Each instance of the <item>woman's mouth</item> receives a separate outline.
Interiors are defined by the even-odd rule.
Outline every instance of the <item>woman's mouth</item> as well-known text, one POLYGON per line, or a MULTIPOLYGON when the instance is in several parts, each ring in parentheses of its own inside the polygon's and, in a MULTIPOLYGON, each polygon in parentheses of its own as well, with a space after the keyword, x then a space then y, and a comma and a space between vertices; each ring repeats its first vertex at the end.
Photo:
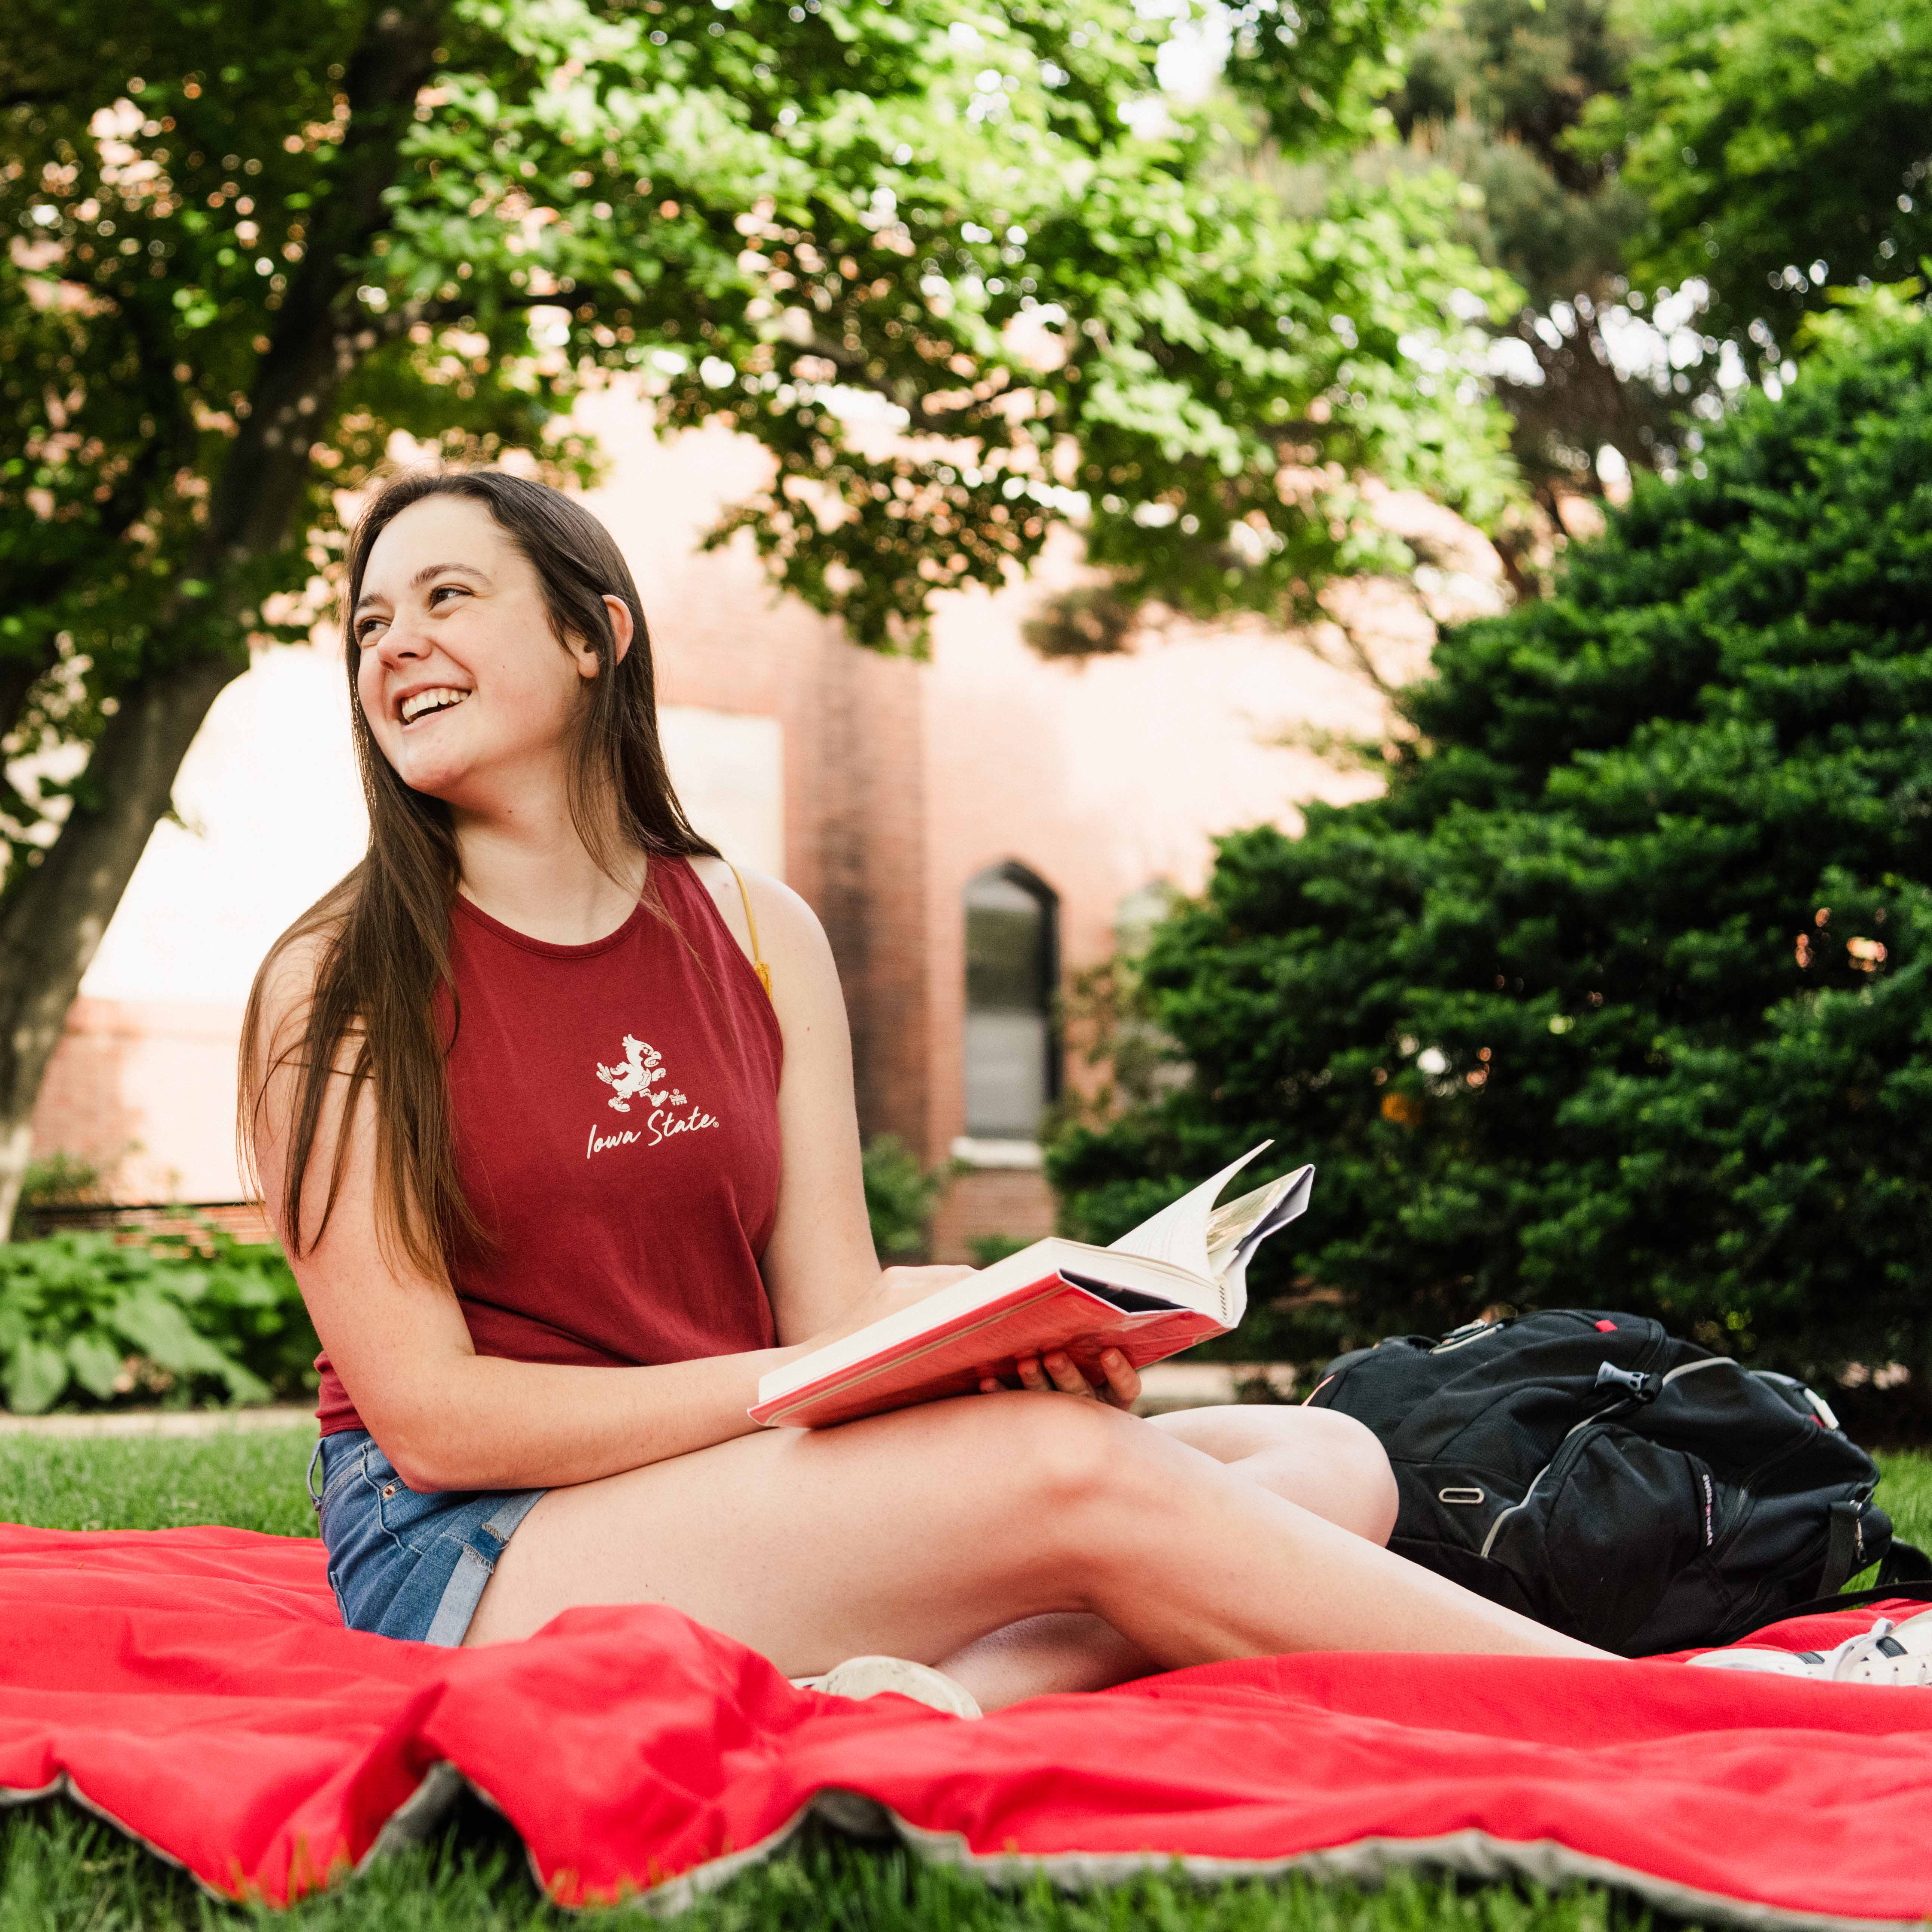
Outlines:
POLYGON ((438 687, 414 692, 405 698, 398 707, 399 720, 406 729, 422 718, 452 708, 464 701, 471 694, 466 690, 451 687, 438 687))

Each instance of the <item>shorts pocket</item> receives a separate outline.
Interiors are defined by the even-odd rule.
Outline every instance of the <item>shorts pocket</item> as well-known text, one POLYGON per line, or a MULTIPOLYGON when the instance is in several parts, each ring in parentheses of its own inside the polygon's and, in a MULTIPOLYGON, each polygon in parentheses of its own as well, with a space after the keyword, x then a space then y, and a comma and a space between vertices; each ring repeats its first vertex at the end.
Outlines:
POLYGON ((424 1555, 436 1540, 436 1531, 434 1520, 446 1505, 446 1499, 440 1492, 416 1492, 404 1482, 373 1438, 364 1447, 361 1472, 372 1493, 378 1524, 385 1534, 417 1556, 424 1555))

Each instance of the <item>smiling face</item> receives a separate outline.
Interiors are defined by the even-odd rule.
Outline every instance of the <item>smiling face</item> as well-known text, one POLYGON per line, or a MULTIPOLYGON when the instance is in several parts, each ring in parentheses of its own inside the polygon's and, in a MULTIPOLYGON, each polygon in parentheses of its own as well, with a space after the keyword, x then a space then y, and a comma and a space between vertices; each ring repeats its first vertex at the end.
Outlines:
POLYGON ((485 811, 512 790, 560 776, 585 679, 598 673, 596 654, 576 642, 559 644, 536 570, 481 502, 445 493, 423 497, 394 518, 371 547, 352 623, 358 698, 376 745, 406 785, 463 810, 485 811))

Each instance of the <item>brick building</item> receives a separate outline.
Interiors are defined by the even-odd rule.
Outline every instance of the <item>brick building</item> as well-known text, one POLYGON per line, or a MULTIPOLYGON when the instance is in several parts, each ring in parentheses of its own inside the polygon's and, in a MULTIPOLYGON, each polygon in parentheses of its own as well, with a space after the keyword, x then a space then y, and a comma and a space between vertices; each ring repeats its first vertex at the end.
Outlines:
MULTIPOLYGON (((626 548, 650 613, 672 772, 694 821, 735 858, 782 875, 816 908, 829 933, 848 998, 862 1128, 896 1134, 928 1162, 965 1161, 934 1226, 934 1256, 962 1258, 976 1235, 1031 1236, 1051 1223, 1031 1125, 1070 1070, 1052 1030, 1053 993, 1169 891, 1199 886, 1216 831, 1267 820, 1293 824, 1297 800, 1359 796, 1373 781, 1325 763, 1308 744, 1382 730, 1382 698, 1343 650, 1262 632, 1175 632, 1129 655, 1076 665, 1041 662, 1025 648, 1019 627, 1041 597, 1076 579, 1077 553, 1062 545, 1025 585, 945 600, 928 661, 882 657, 848 644, 835 626, 772 591, 746 547, 700 556, 694 541, 718 511, 760 479, 762 453, 720 430, 658 444, 623 396, 606 394, 584 410, 615 460, 609 481, 589 500, 626 548)), ((101 1166, 122 1202, 234 1200, 239 1194, 230 1133, 240 1005, 268 941, 358 856, 363 823, 348 753, 343 672, 334 640, 268 654, 218 703, 176 788, 187 826, 161 826, 98 956, 50 1070, 35 1117, 35 1156, 62 1151, 101 1166)), ((1494 602, 1500 575, 1487 544, 1442 512, 1391 498, 1386 514, 1436 560, 1421 578, 1438 614, 1494 602)), ((1352 631, 1387 682, 1421 669, 1433 631, 1417 597, 1388 586, 1348 586, 1352 631)))

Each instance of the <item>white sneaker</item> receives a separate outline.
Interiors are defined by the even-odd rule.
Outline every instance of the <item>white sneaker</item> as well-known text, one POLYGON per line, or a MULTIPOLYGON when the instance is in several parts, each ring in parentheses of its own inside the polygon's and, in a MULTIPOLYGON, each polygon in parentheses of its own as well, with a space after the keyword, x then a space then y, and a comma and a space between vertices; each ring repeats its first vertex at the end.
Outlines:
POLYGON ((824 1676, 791 1679, 798 1687, 854 1700, 862 1700, 887 1693, 899 1695, 961 1718, 979 1718, 984 1714, 967 1688, 937 1670, 911 1660, 886 1655, 865 1655, 845 1660, 824 1676))
POLYGON ((1819 1681, 1904 1687, 1932 1687, 1932 1611, 1927 1611, 1896 1625, 1888 1618, 1879 1618, 1870 1630, 1848 1639, 1828 1652, 1790 1652, 1762 1648, 1742 1647, 1711 1652, 1690 1660, 1694 1666, 1802 1677, 1819 1681))

